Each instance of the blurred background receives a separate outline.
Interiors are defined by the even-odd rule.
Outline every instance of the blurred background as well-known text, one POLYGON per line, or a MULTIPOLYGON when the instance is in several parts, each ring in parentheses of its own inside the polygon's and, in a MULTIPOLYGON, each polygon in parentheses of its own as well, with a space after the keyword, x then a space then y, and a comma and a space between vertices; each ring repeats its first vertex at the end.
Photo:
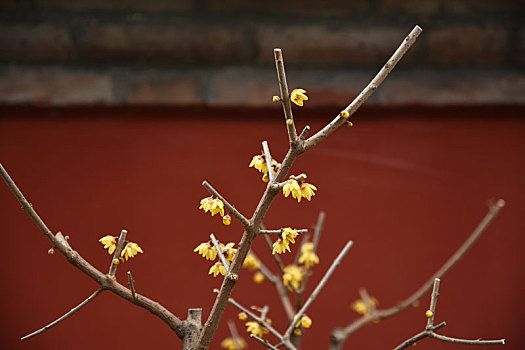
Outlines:
MULTIPOLYGON (((261 152, 261 141, 268 140, 273 156, 281 161, 287 151, 287 138, 281 106, 270 101, 278 91, 272 48, 282 48, 290 88, 305 88, 310 99, 293 111, 299 129, 310 124, 314 133, 325 125, 361 91, 416 24, 424 29, 417 42, 363 108, 351 118, 354 127, 343 127, 293 164, 292 174, 304 173, 319 190, 310 203, 277 196, 265 222, 268 227, 312 228, 321 209, 328 215, 319 248, 320 263, 314 270, 307 293, 311 292, 347 239, 356 243, 308 313, 314 323, 305 335, 303 349, 326 349, 333 328, 344 327, 359 316, 350 307, 362 286, 386 308, 406 298, 427 280, 465 240, 487 211, 487 200, 502 198, 508 203, 494 223, 443 281, 435 320, 448 322, 441 334, 466 338, 507 338, 506 349, 523 349, 525 341, 521 326, 525 318, 523 270, 525 169, 525 31, 522 1, 418 0, 241 1, 187 0, 114 1, 8 0, 0 1, 0 160, 52 231, 69 235, 71 246, 96 267, 105 271, 111 259, 97 239, 127 228, 129 240, 139 243, 145 252, 118 268, 117 279, 126 284, 126 271, 132 271, 138 292, 158 301, 182 319, 190 307, 202 307, 206 319, 222 279, 206 275, 211 264, 191 251, 213 232, 222 242, 239 242, 243 229, 235 220, 229 228, 198 209, 200 199, 209 196, 200 183, 205 179, 249 218, 266 186, 256 170, 247 168, 252 156, 261 152)), ((0 185, 0 231, 4 245, 0 259, 2 324, 0 338, 8 349, 180 348, 181 341, 163 323, 145 311, 105 292, 65 322, 24 343, 18 339, 61 316, 92 293, 98 286, 57 255, 47 255, 50 245, 4 185, 0 185)), ((344 349, 391 349, 425 328, 428 293, 419 305, 394 318, 362 328, 348 339, 344 349)), ((244 305, 270 305, 269 315, 277 329, 285 329, 285 315, 271 283, 253 284, 251 273, 244 271, 232 296, 244 305)), ((226 321, 236 319, 237 310, 229 306, 211 348, 215 350, 229 333, 226 321)), ((277 271, 263 241, 257 240, 253 248, 266 265, 277 271)), ((468 348, 427 339, 418 343, 418 349, 468 348)), ((242 321, 236 321, 240 334, 248 340, 242 321)), ((283 257, 286 263, 293 262, 293 254, 283 257)), ((263 347, 249 340, 250 349, 263 347)))

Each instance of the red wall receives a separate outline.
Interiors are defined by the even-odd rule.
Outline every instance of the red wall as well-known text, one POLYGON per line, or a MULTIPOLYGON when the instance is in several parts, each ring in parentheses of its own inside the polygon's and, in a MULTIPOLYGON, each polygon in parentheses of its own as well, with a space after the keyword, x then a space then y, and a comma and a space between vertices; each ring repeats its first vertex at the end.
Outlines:
MULTIPOLYGON (((454 252, 486 213, 485 200, 504 197, 508 204, 476 245, 442 281, 436 321, 448 321, 442 334, 470 338, 507 338, 507 349, 518 349, 525 345, 522 327, 525 316, 523 269, 525 168, 525 120, 521 110, 363 110, 356 115, 354 128, 344 127, 296 162, 291 173, 305 173, 319 191, 310 203, 277 197, 265 222, 268 227, 311 228, 320 209, 326 211, 327 219, 319 249, 321 261, 310 281, 310 291, 347 240, 352 239, 356 243, 309 311, 314 323, 305 336, 304 349, 326 349, 332 328, 343 326, 358 316, 348 307, 358 296, 358 287, 364 287, 385 307, 390 307, 413 292, 454 252)), ((126 270, 132 270, 138 291, 158 301, 183 319, 188 307, 202 307, 207 317, 220 279, 206 276, 210 264, 191 251, 212 232, 223 241, 239 241, 242 227, 235 221, 229 228, 198 209, 199 200, 208 195, 200 184, 205 178, 247 216, 251 215, 264 188, 258 172, 247 167, 253 155, 261 150, 261 140, 268 140, 274 157, 283 158, 288 144, 281 111, 277 108, 258 112, 249 110, 180 110, 158 111, 87 110, 0 110, 0 160, 51 229, 69 235, 71 245, 95 266, 105 272, 111 260, 97 239, 127 228, 129 240, 138 242, 145 252, 119 268, 118 281, 125 283, 126 270)), ((1 340, 8 349, 180 348, 180 342, 167 326, 148 313, 106 292, 59 326, 23 343, 18 339, 59 317, 97 289, 97 285, 66 262, 59 254, 48 256, 49 244, 3 183, 0 187, 0 232, 4 244, 0 258, 2 327, 1 340)), ((347 341, 347 349, 390 349, 423 329, 429 296, 425 294, 420 307, 411 309, 396 317, 361 329, 347 341)), ((232 296, 247 306, 268 304, 276 328, 284 329, 284 315, 270 283, 255 287, 246 271, 232 296)), ((296 111, 299 128, 309 123, 316 131, 338 110, 304 110, 296 111)), ((425 339, 418 344, 418 349, 463 348, 425 339)), ((257 239, 254 249, 270 267, 274 267, 262 241, 257 239)), ((228 331, 224 321, 211 347, 216 350, 228 331)), ((228 306, 224 320, 235 318, 237 311, 228 306)), ((236 322, 245 339, 242 323, 236 322)), ((262 347, 250 341, 251 349, 262 347)))

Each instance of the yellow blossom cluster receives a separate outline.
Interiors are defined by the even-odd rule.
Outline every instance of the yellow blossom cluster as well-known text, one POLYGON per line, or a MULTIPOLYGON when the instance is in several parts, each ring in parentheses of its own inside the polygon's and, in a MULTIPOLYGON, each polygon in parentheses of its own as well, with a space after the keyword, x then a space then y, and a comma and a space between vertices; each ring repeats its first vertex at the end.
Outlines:
MULTIPOLYGON (((265 182, 269 182, 268 170, 268 166, 264 155, 257 155, 253 157, 251 163, 250 161, 249 167, 253 167, 263 174, 262 180, 265 182)), ((272 159, 272 170, 274 175, 278 173, 276 172, 280 169, 281 165, 281 164, 276 161, 277 160, 272 159)))
POLYGON ((369 303, 365 302, 365 301, 360 299, 355 301, 351 304, 351 308, 356 312, 365 316, 369 316, 371 314, 372 308, 375 308, 378 304, 378 300, 372 297, 373 298, 370 298, 369 303))
POLYGON ((230 337, 224 339, 221 343, 221 347, 228 350, 238 350, 245 349, 247 348, 247 344, 245 340, 239 337, 239 338, 234 339, 230 337))
POLYGON ((262 326, 258 323, 254 321, 250 321, 245 324, 247 328, 246 331, 257 336, 261 338, 266 334, 268 333, 268 330, 262 326))
POLYGON ((289 179, 283 187, 283 193, 285 197, 288 197, 291 193, 293 198, 297 199, 299 203, 303 197, 310 201, 312 196, 315 196, 315 191, 318 189, 314 185, 301 181, 300 182, 294 179, 289 179))
MULTIPOLYGON (((134 257, 139 253, 143 253, 143 251, 137 243, 131 242, 127 242, 120 254, 126 261, 130 258, 134 257)), ((113 254, 117 247, 118 237, 107 235, 98 240, 104 245, 104 249, 108 249, 108 253, 113 254)), ((118 262, 121 262, 117 259, 114 259, 118 262)))
POLYGON ((210 211, 212 215, 213 216, 218 213, 219 213, 222 218, 224 215, 224 204, 220 199, 213 197, 215 196, 211 196, 201 200, 199 209, 203 209, 206 212, 210 211))
POLYGON ((295 89, 291 92, 290 96, 290 100, 294 103, 299 106, 303 106, 303 101, 308 100, 308 98, 306 94, 306 90, 302 89, 298 88, 300 89, 295 89))
POLYGON ((248 254, 245 259, 243 263, 242 267, 246 268, 250 271, 255 271, 259 269, 260 267, 260 261, 252 254, 248 254))
POLYGON ((284 272, 282 277, 284 285, 290 290, 295 290, 299 289, 300 285, 304 278, 304 272, 302 267, 295 265, 289 265, 284 268, 284 272))
POLYGON ((286 251, 291 252, 289 245, 291 243, 295 243, 295 239, 298 235, 298 233, 294 230, 288 227, 289 228, 286 228, 282 229, 281 237, 273 244, 273 249, 272 254, 281 254, 285 252, 286 251))
POLYGON ((304 264, 306 268, 309 268, 314 265, 319 263, 319 258, 315 252, 314 251, 314 244, 311 242, 307 242, 301 246, 301 254, 298 261, 300 264, 304 264))
MULTIPOLYGON (((204 242, 198 245, 193 251, 196 252, 200 255, 207 260, 214 261, 217 257, 218 253, 215 247, 210 240, 209 242, 204 242)), ((234 248, 235 243, 231 242, 225 245, 219 242, 219 247, 227 262, 230 263, 232 262, 237 252, 237 248, 234 248)), ((225 266, 221 262, 217 262, 210 268, 209 273, 216 277, 218 274, 225 275, 227 270, 225 266)))

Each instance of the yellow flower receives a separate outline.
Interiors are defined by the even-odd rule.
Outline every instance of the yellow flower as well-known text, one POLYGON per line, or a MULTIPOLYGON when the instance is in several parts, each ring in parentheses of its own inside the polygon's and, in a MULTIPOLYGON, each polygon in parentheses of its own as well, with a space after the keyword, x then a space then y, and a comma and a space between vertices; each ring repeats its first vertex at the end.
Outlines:
POLYGON ((294 333, 296 336, 300 336, 302 335, 302 331, 299 329, 297 327, 294 331, 294 333))
POLYGON ((100 239, 98 241, 105 245, 104 246, 105 249, 108 249, 108 253, 111 254, 115 251, 117 244, 117 238, 113 236, 109 235, 107 235, 100 239))
POLYGON ((207 260, 215 260, 217 255, 217 251, 214 246, 211 245, 210 242, 205 242, 207 243, 202 243, 194 249, 194 252, 198 252, 198 254, 199 254, 207 260))
POLYGON ((304 328, 308 328, 311 326, 312 322, 311 317, 310 319, 307 315, 303 315, 300 320, 298 320, 295 326, 296 328, 300 326, 301 326, 304 328))
POLYGON ((265 279, 265 276, 259 271, 255 273, 253 277, 254 282, 260 284, 258 283, 262 283, 265 279))
POLYGON ((371 305, 369 305, 364 301, 360 299, 353 302, 351 306, 352 309, 358 313, 368 317, 371 313, 371 307, 375 307, 378 305, 378 301, 374 298, 373 297, 369 300, 371 305))
POLYGON ((294 89, 291 93, 291 94, 290 98, 292 102, 299 106, 303 106, 303 101, 308 100, 308 98, 306 94, 306 90, 302 89, 294 89))
POLYGON ((314 265, 319 263, 319 257, 313 252, 313 248, 314 246, 312 242, 307 242, 301 246, 301 254, 298 260, 299 264, 303 264, 308 268, 314 265))
POLYGON ((219 273, 224 276, 226 273, 227 272, 225 267, 221 262, 217 262, 210 268, 209 273, 209 274, 213 274, 213 277, 216 277, 219 273))
POLYGON ((311 197, 315 195, 314 190, 318 190, 317 189, 314 185, 306 183, 302 183, 300 186, 301 194, 301 196, 305 198, 309 201, 311 200, 311 197))
POLYGON ((295 243, 295 239, 298 235, 298 233, 294 230, 289 227, 285 228, 284 228, 282 233, 281 235, 282 239, 292 243, 295 243))
POLYGON ((229 338, 225 338, 221 343, 221 347, 226 349, 229 350, 237 350, 246 349, 247 345, 243 338, 239 338, 241 337, 234 339, 230 337, 229 338))
POLYGON ((246 268, 251 271, 254 271, 259 269, 260 265, 260 263, 258 259, 252 254, 248 254, 245 259, 243 263, 242 267, 246 268))
POLYGON ((302 268, 296 265, 289 265, 284 268, 283 281, 284 285, 288 287, 289 290, 295 289, 297 290, 300 286, 300 282, 303 280, 304 276, 302 268))
POLYGON ((224 203, 219 199, 212 196, 211 196, 201 200, 199 209, 203 209, 206 212, 210 211, 212 215, 213 216, 218 213, 222 216, 224 216, 224 203))
POLYGON ((255 167, 259 172, 266 173, 268 172, 268 168, 265 159, 265 157, 261 155, 257 155, 253 157, 251 163, 250 161, 249 167, 255 167))
POLYGON ((223 216, 223 224, 226 225, 230 225, 231 223, 231 217, 228 213, 227 215, 223 216))
POLYGON ((287 181, 287 182, 283 187, 283 193, 285 197, 288 197, 291 193, 293 198, 295 198, 300 202, 302 194, 301 188, 299 184, 296 180, 292 179, 291 179, 287 181))
POLYGON ((219 245, 222 252, 228 262, 230 263, 232 262, 237 251, 238 250, 232 247, 236 244, 232 242, 231 242, 225 245, 221 243, 219 245))
POLYGON ((238 315, 238 319, 244 321, 248 318, 247 314, 244 312, 240 312, 238 315))
POLYGON ((265 335, 264 334, 268 333, 268 330, 260 325, 259 323, 252 321, 250 321, 245 324, 247 327, 246 331, 257 336, 261 338, 265 335))
POLYGON ((132 258, 140 252, 141 253, 143 253, 143 250, 139 247, 137 243, 130 242, 126 244, 120 255, 124 257, 127 262, 128 258, 132 258))
POLYGON ((346 110, 344 110, 340 112, 340 116, 344 118, 348 118, 350 116, 348 111, 346 110))
POLYGON ((280 254, 284 253, 287 249, 289 253, 290 252, 291 252, 289 245, 289 241, 285 240, 278 239, 273 245, 273 249, 272 254, 274 255, 275 253, 280 254))

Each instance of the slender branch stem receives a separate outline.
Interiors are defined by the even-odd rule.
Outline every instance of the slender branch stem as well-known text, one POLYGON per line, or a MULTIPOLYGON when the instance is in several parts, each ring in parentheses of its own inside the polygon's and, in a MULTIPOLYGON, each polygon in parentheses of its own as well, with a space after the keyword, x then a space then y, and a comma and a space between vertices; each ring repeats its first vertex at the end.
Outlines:
POLYGON ((222 263, 226 269, 227 271, 227 275, 229 272, 229 265, 220 247, 220 245, 218 241, 215 237, 213 233, 209 235, 217 251, 219 256, 222 263))
POLYGON ((109 276, 114 277, 116 272, 119 260, 120 255, 124 246, 124 244, 126 240, 127 230, 121 230, 121 233, 118 239, 117 246, 112 259, 108 274, 109 276))
MULTIPOLYGON (((353 115, 358 109, 372 94, 379 86, 393 69, 416 40, 422 31, 422 30, 419 26, 415 26, 391 57, 377 74, 358 96, 342 111, 348 112, 349 116, 353 115)), ((328 125, 305 141, 304 146, 304 150, 307 150, 315 146, 348 120, 340 115, 337 115, 328 125)))
POLYGON ((297 134, 294 122, 291 106, 290 98, 289 93, 284 66, 284 61, 281 49, 277 48, 274 51, 274 55, 275 61, 279 84, 281 95, 281 100, 283 104, 283 108, 285 116, 285 120, 287 125, 287 129, 290 143, 296 142, 297 138, 297 134))
POLYGON ((295 316, 284 335, 288 339, 295 326, 297 322, 304 314, 313 302, 327 282, 348 251, 352 247, 353 243, 352 241, 348 241, 337 257, 335 259, 332 264, 316 287, 312 293, 299 312, 295 316))
MULTIPOLYGON (((277 265, 279 269, 281 274, 284 274, 284 265, 278 254, 272 254, 272 256, 277 265)), ((271 253, 273 250, 273 245, 268 235, 263 235, 263 236, 268 247, 271 253)))
POLYGON ((505 343, 505 339, 493 340, 487 340, 477 339, 473 340, 454 338, 441 335, 434 333, 430 333, 429 337, 442 341, 456 344, 471 345, 504 345, 505 343))
POLYGON ((262 144, 264 154, 268 170, 269 181, 268 184, 270 185, 272 184, 275 177, 272 164, 272 159, 271 155, 267 141, 263 141, 262 144))
POLYGON ((340 348, 340 344, 344 343, 348 336, 356 331, 365 325, 377 320, 389 318, 406 309, 423 296, 433 285, 435 278, 441 278, 458 262, 480 237, 505 205, 504 199, 499 199, 495 204, 490 207, 487 213, 471 234, 452 256, 444 263, 440 269, 415 292, 407 298, 395 306, 388 309, 377 310, 373 313, 367 316, 363 316, 342 329, 335 329, 332 335, 332 349, 340 348))
POLYGON ((243 348, 241 342, 240 337, 234 322, 230 320, 228 320, 227 325, 228 323, 228 327, 232 336, 232 338, 236 347, 236 348, 241 349, 243 348))
POLYGON ((203 181, 202 185, 213 195, 221 200, 224 204, 227 209, 242 223, 245 228, 245 229, 250 226, 250 224, 249 220, 245 217, 233 206, 210 185, 207 181, 203 181))
POLYGON ((134 282, 135 282, 130 271, 127 271, 128 281, 128 285, 132 294, 132 296, 134 300, 136 299, 136 295, 135 291, 134 282))
MULTIPOLYGON (((266 234, 264 235, 273 234, 278 234, 278 235, 282 234, 283 230, 284 229, 269 230, 263 229, 265 230, 259 230, 259 234, 266 234)), ((308 231, 308 229, 295 229, 293 230, 300 234, 307 233, 308 231)))
POLYGON ((425 338, 431 336, 432 332, 437 330, 445 326, 446 324, 447 323, 443 322, 442 323, 432 328, 424 330, 411 338, 407 340, 394 349, 395 350, 401 350, 413 345, 418 341, 425 338))
POLYGON ((87 298, 78 305, 62 316, 61 317, 42 328, 32 333, 21 338, 22 341, 30 338, 44 332, 45 331, 63 321, 78 311, 83 307, 86 305, 102 292, 103 290, 104 289, 100 288, 97 290, 87 298))
POLYGON ((429 309, 430 313, 430 317, 427 316, 428 317, 426 329, 428 329, 432 328, 434 324, 434 320, 436 309, 437 301, 439 294, 440 279, 439 278, 435 278, 433 288, 433 290, 431 294, 431 300, 429 309))
POLYGON ((259 337, 254 334, 250 334, 250 337, 255 339, 261 343, 264 346, 270 349, 277 350, 278 350, 277 348, 271 345, 268 341, 263 339, 259 337))
POLYGON ((306 125, 303 129, 300 135, 299 134, 299 139, 303 141, 305 140, 307 135, 310 130, 310 126, 308 125, 306 125))

